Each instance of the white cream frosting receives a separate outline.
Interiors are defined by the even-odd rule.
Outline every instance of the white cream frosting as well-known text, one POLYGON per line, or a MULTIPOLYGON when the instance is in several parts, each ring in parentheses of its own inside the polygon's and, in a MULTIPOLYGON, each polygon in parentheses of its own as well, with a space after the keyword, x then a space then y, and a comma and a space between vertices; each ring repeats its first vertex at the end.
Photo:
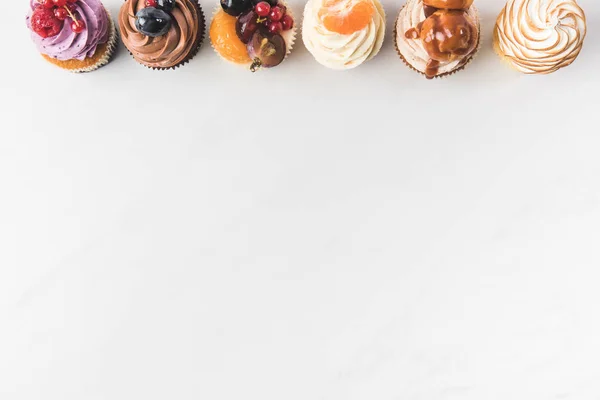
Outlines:
POLYGON ((530 74, 541 73, 550 73, 569 65, 575 60, 581 50, 586 33, 586 21, 584 12, 577 4, 575 0, 509 0, 507 4, 497 19, 495 30, 495 40, 496 50, 510 62, 519 71, 530 74))
POLYGON ((325 28, 319 15, 319 13, 325 0, 308 0, 304 12, 304 17, 302 30, 304 43, 306 47, 320 64, 333 69, 348 69, 353 68, 372 58, 380 51, 385 35, 385 13, 382 6, 378 0, 371 0, 375 8, 375 12, 371 21, 365 28, 349 35, 345 35, 330 31, 325 28))
MULTIPOLYGON (((410 29, 415 27, 425 20, 422 0, 408 0, 400 12, 396 22, 396 45, 398 50, 407 63, 421 73, 425 73, 430 57, 420 39, 412 39, 406 38, 405 33, 410 29)), ((439 76, 453 71, 464 64, 464 59, 459 59, 450 62, 440 63, 437 74, 439 76)), ((467 13, 475 23, 479 27, 479 22, 477 10, 475 6, 471 6, 467 13)))

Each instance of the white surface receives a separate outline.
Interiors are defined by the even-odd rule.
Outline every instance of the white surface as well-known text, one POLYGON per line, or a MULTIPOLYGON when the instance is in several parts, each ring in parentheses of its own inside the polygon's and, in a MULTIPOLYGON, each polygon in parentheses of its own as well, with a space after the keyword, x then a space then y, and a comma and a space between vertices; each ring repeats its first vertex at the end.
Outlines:
MULTIPOLYGON (((389 35, 378 58, 349 72, 328 71, 315 62, 301 45, 281 67, 254 75, 221 62, 207 45, 188 66, 175 72, 154 72, 137 65, 122 48, 110 66, 88 75, 72 76, 43 63, 29 42, 22 17, 26 7, 21 1, 5 3, 5 39, 1 72, 2 128, 0 139, 0 396, 2 400, 260 399, 265 400, 600 399, 600 290, 600 167, 598 126, 600 42, 600 2, 581 0, 589 19, 588 40, 576 64, 551 76, 527 77, 511 71, 492 53, 490 41, 494 18, 504 4, 498 0, 479 1, 485 36, 483 49, 468 70, 444 80, 429 82, 404 67, 393 50, 392 23, 401 4, 385 1, 389 35)), ((121 1, 105 3, 115 15, 121 1)), ((303 3, 292 2, 298 16, 303 3)), ((208 15, 213 5, 202 3, 208 15)))

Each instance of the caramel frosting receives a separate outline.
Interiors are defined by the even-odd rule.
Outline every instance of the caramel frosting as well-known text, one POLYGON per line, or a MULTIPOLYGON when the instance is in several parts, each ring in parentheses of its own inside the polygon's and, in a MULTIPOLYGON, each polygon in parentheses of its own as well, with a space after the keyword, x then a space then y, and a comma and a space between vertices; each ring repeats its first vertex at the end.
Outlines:
POLYGON ((561 68, 569 65, 576 59, 580 52, 586 35, 586 19, 583 11, 574 0, 509 0, 497 19, 494 34, 494 39, 496 51, 507 60, 519 71, 529 74, 545 74, 554 72, 561 68))
MULTIPOLYGON (((472 6, 466 10, 452 9, 439 9, 427 6, 423 0, 408 0, 400 12, 396 24, 396 45, 398 51, 406 63, 414 69, 424 74, 429 78, 445 75, 461 68, 469 61, 477 50, 479 42, 479 21, 476 8, 472 6)), ((435 1, 426 1, 431 4, 435 1)), ((445 2, 451 5, 451 1, 445 2)))
POLYGON ((425 6, 433 7, 439 9, 455 9, 453 10, 468 9, 472 5, 474 0, 422 0, 425 6))
POLYGON ((119 23, 123 42, 136 60, 149 67, 156 68, 170 68, 181 64, 187 60, 190 54, 197 49, 204 30, 204 18, 197 3, 191 0, 176 0, 176 7, 170 12, 173 18, 172 24, 169 30, 164 36, 156 37, 146 36, 138 32, 135 26, 135 14, 140 10, 146 7, 145 0, 126 0, 119 13, 119 23))

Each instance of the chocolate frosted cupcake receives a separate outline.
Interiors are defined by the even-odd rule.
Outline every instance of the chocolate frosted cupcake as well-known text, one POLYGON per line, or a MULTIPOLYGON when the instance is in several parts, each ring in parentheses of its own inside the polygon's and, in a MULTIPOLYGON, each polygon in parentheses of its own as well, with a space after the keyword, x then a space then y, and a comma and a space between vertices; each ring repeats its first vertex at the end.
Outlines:
POLYGON ((71 72, 90 72, 108 63, 113 53, 117 43, 117 36, 114 24, 107 11, 99 0, 32 0, 30 2, 31 12, 26 18, 26 23, 31 32, 31 37, 38 50, 47 61, 71 72))
POLYGON ((194 0, 126 0, 119 13, 119 25, 123 42, 134 58, 140 63, 150 68, 163 70, 176 68, 184 64, 193 58, 201 46, 205 31, 205 17, 199 4, 194 0))
POLYGON ((478 50, 480 41, 480 27, 478 14, 472 0, 408 0, 398 15, 395 28, 395 42, 398 53, 404 62, 410 67, 430 79, 448 75, 463 69, 471 60, 478 50))

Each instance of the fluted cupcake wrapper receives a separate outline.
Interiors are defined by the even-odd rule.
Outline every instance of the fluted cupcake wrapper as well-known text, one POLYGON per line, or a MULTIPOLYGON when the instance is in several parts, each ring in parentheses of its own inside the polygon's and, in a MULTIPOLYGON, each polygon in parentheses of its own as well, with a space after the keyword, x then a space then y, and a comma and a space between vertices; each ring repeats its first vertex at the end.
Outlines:
MULTIPOLYGON (((472 6, 477 16, 477 25, 479 34, 478 38, 478 42, 475 49, 467 58, 464 63, 458 66, 454 70, 432 77, 435 79, 440 78, 444 78, 454 74, 464 69, 471 63, 478 53, 481 47, 482 39, 481 41, 482 35, 479 13, 478 9, 472 6)), ((404 9, 404 5, 398 13, 398 15, 394 23, 394 32, 393 30, 394 42, 395 48, 397 53, 405 65, 411 69, 424 76, 426 76, 425 73, 413 67, 405 58, 400 51, 398 46, 397 39, 397 31, 398 19, 402 10, 404 9)))
MULTIPOLYGON (((286 14, 290 15, 294 19, 294 24, 291 30, 283 32, 282 36, 284 38, 286 45, 286 54, 284 60, 288 58, 291 53, 296 40, 297 30, 298 24, 289 5, 284 1, 278 1, 286 7, 286 14)), ((229 63, 237 65, 247 69, 249 69, 253 62, 245 63, 235 63, 227 59, 220 54, 214 46, 211 39, 211 46, 217 55, 223 60, 229 63)), ((219 3, 213 10, 213 18, 222 8, 219 3)))

